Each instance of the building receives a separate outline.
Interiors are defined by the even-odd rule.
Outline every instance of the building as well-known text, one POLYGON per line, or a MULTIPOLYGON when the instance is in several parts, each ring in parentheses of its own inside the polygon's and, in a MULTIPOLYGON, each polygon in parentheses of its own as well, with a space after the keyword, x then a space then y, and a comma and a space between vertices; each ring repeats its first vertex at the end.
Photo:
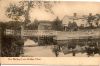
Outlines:
MULTIPOLYGON (((75 24, 76 23, 78 27, 82 26, 86 27, 90 25, 88 24, 87 20, 87 16, 80 16, 76 14, 78 13, 74 13, 73 16, 64 16, 63 20, 62 21, 63 26, 65 31, 68 30, 68 26, 71 22, 71 24, 75 24)), ((72 29, 73 30, 75 27, 72 28, 72 29)))
POLYGON ((43 21, 38 21, 38 34, 37 32, 38 36, 38 40, 39 44, 40 45, 53 44, 53 37, 56 35, 56 31, 53 30, 52 25, 53 21, 49 21, 41 20, 43 21))
POLYGON ((49 21, 41 20, 43 21, 38 21, 38 30, 53 30, 52 27, 52 25, 53 21, 49 21))

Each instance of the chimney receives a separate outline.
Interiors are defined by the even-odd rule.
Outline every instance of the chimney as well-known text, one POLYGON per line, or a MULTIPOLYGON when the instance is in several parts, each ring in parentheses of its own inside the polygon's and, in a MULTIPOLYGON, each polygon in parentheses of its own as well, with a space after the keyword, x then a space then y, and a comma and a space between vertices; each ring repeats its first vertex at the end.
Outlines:
POLYGON ((76 17, 77 15, 77 13, 73 13, 73 16, 76 17))
POLYGON ((92 16, 92 13, 89 13, 89 16, 92 16))

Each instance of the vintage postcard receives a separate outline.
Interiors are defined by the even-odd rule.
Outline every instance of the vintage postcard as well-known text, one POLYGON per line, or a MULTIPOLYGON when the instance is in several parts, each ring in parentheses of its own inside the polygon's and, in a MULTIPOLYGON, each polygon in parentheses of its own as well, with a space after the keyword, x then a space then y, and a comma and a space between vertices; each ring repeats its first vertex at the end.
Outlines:
POLYGON ((0 0, 0 57, 1 55, 0 61, 1 59, 1 64, 41 64, 64 65, 99 65, 100 63, 100 2, 89 2, 83 1, 85 2, 77 1, 48 1, 38 0, 40 1, 32 0, 0 0))

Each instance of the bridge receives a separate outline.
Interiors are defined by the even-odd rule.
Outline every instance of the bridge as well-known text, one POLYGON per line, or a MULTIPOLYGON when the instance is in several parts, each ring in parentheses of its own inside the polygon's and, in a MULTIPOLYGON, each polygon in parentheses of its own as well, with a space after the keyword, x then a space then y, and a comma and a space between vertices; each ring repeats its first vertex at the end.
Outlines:
POLYGON ((11 35, 16 37, 17 36, 22 37, 20 38, 25 40, 24 41, 27 39, 31 39, 39 43, 40 45, 40 43, 44 44, 46 41, 46 44, 48 44, 52 42, 53 42, 53 38, 57 35, 57 31, 51 30, 22 30, 20 31, 16 30, 6 29, 5 34, 7 35, 11 35))
POLYGON ((79 31, 75 31, 71 32, 61 31, 47 30, 27 30, 19 31, 15 30, 17 31, 7 29, 6 31, 6 35, 20 36, 24 39, 32 38, 30 39, 35 40, 39 41, 37 42, 47 41, 48 43, 54 41, 61 41, 63 44, 63 42, 68 40, 77 39, 77 40, 80 39, 81 40, 86 39, 90 38, 88 39, 99 39, 100 41, 100 29, 93 30, 89 31, 83 31, 85 30, 79 31))
POLYGON ((25 30, 21 31, 17 30, 6 29, 5 34, 6 35, 21 36, 25 37, 24 36, 26 37, 31 36, 37 36, 35 37, 40 36, 53 36, 57 35, 57 31, 51 30, 25 30))

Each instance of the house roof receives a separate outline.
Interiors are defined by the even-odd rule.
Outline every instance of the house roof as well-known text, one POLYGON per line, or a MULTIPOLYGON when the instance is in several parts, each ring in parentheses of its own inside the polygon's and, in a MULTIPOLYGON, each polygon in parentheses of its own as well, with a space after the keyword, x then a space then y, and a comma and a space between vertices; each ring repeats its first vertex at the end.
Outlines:
POLYGON ((82 16, 79 16, 79 15, 75 17, 73 16, 67 16, 67 15, 63 18, 73 19, 77 20, 78 19, 84 19, 88 17, 86 15, 82 16))
POLYGON ((51 24, 53 21, 41 20, 36 22, 41 23, 46 23, 51 24))
POLYGON ((52 21, 39 21, 38 23, 42 25, 49 25, 53 23, 52 21))

